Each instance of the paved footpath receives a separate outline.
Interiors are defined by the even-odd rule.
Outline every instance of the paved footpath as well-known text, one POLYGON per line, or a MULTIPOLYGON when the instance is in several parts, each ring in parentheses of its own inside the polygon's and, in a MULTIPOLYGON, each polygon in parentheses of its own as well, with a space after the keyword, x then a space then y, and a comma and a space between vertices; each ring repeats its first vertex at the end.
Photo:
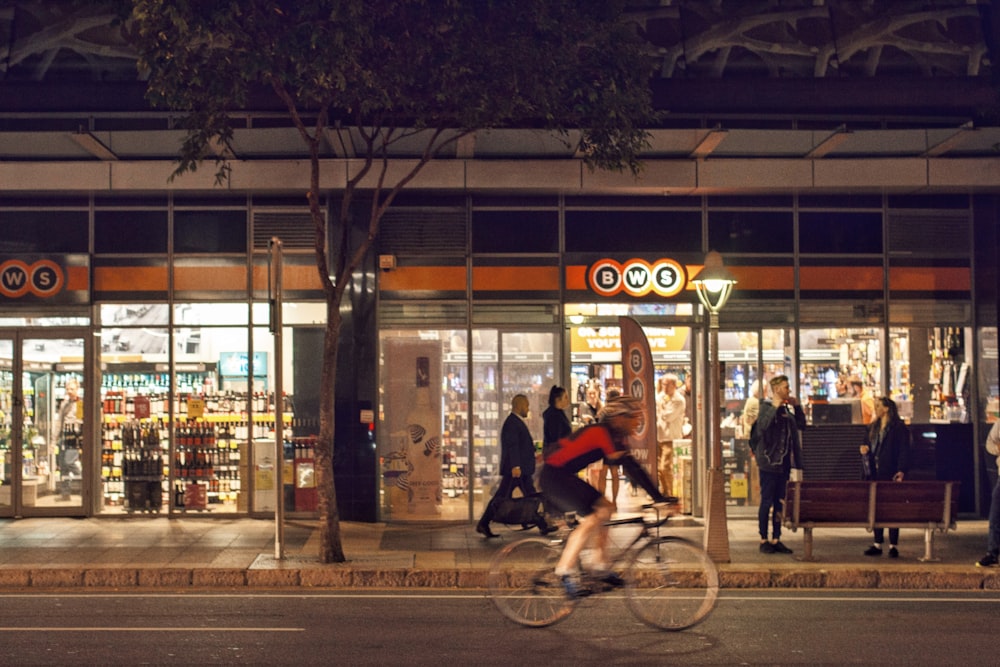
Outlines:
MULTIPOLYGON (((487 566, 492 555, 505 543, 534 532, 493 525, 501 537, 487 541, 475 532, 473 522, 427 523, 342 523, 342 540, 347 563, 325 564, 318 563, 319 527, 317 521, 288 520, 285 525, 283 559, 276 559, 274 520, 124 517, 0 519, 0 590, 85 588, 150 590, 218 588, 377 587, 485 588, 487 566)), ((786 532, 782 541, 796 552, 792 555, 760 554, 754 518, 729 518, 730 563, 719 564, 723 588, 861 588, 965 590, 1000 590, 1000 568, 977 568, 973 563, 985 553, 986 521, 959 521, 957 530, 935 535, 934 550, 938 562, 920 562, 924 549, 924 531, 903 529, 898 559, 864 557, 861 552, 870 544, 870 534, 861 529, 815 529, 813 550, 818 562, 802 562, 802 532, 786 532)), ((669 532, 701 542, 705 530, 698 519, 673 519, 669 532)))

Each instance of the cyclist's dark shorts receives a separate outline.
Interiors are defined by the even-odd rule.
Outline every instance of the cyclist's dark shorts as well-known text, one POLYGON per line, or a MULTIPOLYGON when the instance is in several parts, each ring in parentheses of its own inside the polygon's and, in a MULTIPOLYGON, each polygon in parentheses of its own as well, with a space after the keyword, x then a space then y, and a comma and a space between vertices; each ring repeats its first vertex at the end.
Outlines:
POLYGON ((563 513, 574 511, 582 517, 593 513, 593 505, 603 496, 600 492, 575 474, 561 468, 544 465, 539 479, 541 490, 546 500, 546 504, 563 513))

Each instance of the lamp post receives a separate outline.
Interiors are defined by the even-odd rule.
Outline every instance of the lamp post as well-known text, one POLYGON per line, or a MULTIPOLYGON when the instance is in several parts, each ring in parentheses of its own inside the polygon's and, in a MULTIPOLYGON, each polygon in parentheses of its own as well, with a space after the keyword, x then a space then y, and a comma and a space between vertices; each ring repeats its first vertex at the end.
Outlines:
POLYGON ((701 304, 709 311, 710 349, 710 375, 708 408, 711 419, 710 439, 711 445, 711 455, 708 471, 708 496, 706 505, 705 550, 714 562, 730 562, 730 555, 727 524, 725 486, 725 477, 723 472, 720 415, 720 368, 718 344, 718 314, 727 301, 737 281, 735 277, 724 265, 721 254, 711 250, 706 256, 704 267, 692 280, 701 304))

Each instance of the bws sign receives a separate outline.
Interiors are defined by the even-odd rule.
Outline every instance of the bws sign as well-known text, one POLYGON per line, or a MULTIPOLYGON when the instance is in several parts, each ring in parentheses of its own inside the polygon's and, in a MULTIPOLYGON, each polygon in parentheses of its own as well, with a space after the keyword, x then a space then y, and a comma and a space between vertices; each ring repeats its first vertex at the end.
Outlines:
POLYGON ((0 263, 0 296, 13 299, 17 299, 29 294, 42 298, 52 297, 60 292, 65 286, 65 272, 62 266, 52 260, 44 259, 30 263, 17 259, 10 259, 0 263))
POLYGON ((674 259, 660 259, 651 263, 642 259, 631 259, 623 263, 610 259, 602 259, 592 265, 588 272, 589 283, 592 290, 600 296, 610 297, 622 292, 634 297, 644 297, 652 292, 661 297, 672 297, 680 293, 686 284, 686 273, 684 267, 674 259))

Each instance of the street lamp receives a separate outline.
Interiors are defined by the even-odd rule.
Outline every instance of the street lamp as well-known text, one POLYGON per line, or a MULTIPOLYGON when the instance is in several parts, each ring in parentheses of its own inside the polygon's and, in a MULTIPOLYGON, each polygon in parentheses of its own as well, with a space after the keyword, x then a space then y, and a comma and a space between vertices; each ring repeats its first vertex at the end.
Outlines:
POLYGON ((701 304, 709 311, 710 347, 710 375, 708 408, 711 421, 711 457, 708 472, 708 496, 706 506, 705 550, 714 562, 730 562, 730 555, 727 524, 725 486, 725 479, 723 471, 719 400, 721 387, 718 342, 718 314, 727 301, 737 281, 735 277, 724 265, 721 254, 713 250, 706 255, 704 267, 692 280, 701 304))

